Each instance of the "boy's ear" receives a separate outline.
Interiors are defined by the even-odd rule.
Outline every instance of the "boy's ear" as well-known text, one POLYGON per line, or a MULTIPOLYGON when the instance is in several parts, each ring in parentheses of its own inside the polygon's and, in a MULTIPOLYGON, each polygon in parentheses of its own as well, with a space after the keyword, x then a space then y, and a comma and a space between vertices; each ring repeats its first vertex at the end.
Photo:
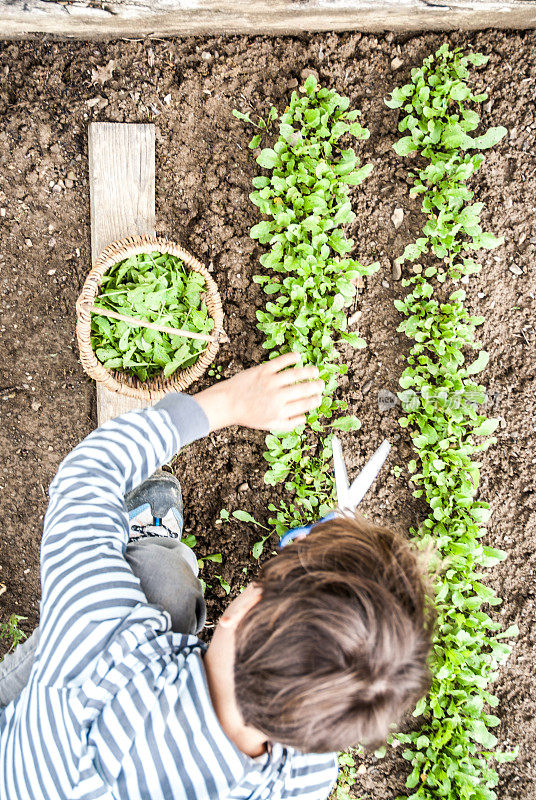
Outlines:
POLYGON ((262 591, 260 585, 251 582, 239 596, 232 601, 219 620, 219 625, 224 628, 235 630, 240 622, 252 607, 261 599, 262 591))

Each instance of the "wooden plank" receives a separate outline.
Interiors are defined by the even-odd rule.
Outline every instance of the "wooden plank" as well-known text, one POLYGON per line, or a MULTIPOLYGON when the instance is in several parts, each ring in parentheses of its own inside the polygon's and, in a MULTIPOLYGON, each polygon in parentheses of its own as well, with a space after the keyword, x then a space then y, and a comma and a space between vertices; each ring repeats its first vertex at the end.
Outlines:
MULTIPOLYGON (((89 164, 90 186, 91 246, 93 262, 108 244, 115 240, 129 235, 155 232, 155 127, 151 124, 92 123, 89 126, 89 164)), ((130 410, 143 407, 146 403, 112 392, 97 383, 97 415, 99 425, 106 421, 130 410)))
POLYGON ((258 33, 289 34, 305 31, 349 30, 374 31, 389 30, 400 31, 499 28, 536 28, 536 2, 532 0, 347 0, 247 0, 112 0, 98 5, 90 0, 0 0, 0 38, 21 38, 33 33, 44 33, 83 39, 103 39, 115 37, 165 36, 224 33, 254 34, 258 33))

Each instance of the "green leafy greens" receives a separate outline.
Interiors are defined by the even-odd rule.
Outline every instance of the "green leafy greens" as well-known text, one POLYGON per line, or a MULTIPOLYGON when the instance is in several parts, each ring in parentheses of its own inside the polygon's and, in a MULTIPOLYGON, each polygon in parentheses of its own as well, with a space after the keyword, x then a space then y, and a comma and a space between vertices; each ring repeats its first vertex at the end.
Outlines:
MULTIPOLYGON (((214 321, 208 313, 204 296, 206 289, 205 278, 200 274, 187 268, 178 256, 153 252, 130 257, 114 265, 103 277, 100 292, 95 299, 94 305, 150 322, 200 333, 210 333, 214 326, 214 321)), ((176 370, 185 368, 195 363, 207 343, 203 341, 168 334, 94 314, 91 321, 91 342, 96 355, 107 369, 127 371, 144 381, 162 372, 165 378, 171 376, 176 370)))
MULTIPOLYGON (((323 516, 334 504, 334 486, 330 462, 332 434, 326 428, 334 412, 348 408, 346 403, 333 397, 339 376, 345 374, 347 366, 340 363, 339 343, 363 348, 365 341, 348 329, 346 309, 355 302, 358 280, 377 269, 377 265, 364 266, 348 254, 355 243, 344 235, 343 227, 354 219, 349 196, 349 187, 358 185, 371 173, 372 165, 359 166, 354 149, 341 147, 340 139, 349 135, 365 140, 370 133, 358 123, 359 110, 348 111, 350 100, 327 88, 319 88, 314 77, 308 76, 301 94, 293 91, 289 105, 279 120, 279 136, 273 147, 263 148, 257 158, 257 164, 271 172, 254 178, 251 199, 268 218, 253 226, 250 236, 270 248, 259 260, 268 273, 254 277, 270 298, 264 310, 257 311, 258 327, 267 337, 263 345, 273 356, 290 351, 301 352, 303 364, 317 365, 326 387, 322 405, 308 415, 308 427, 302 426, 287 434, 270 433, 266 438, 267 450, 264 455, 270 466, 264 478, 269 485, 285 481, 285 488, 293 494, 292 502, 268 506, 275 516, 269 520, 280 536, 290 527, 323 516)), ((358 429, 359 421, 351 415, 334 421, 330 426, 348 430, 358 429)), ((257 133, 251 143, 254 148, 261 142, 257 133)), ((252 122, 248 115, 237 114, 240 118, 252 122)), ((271 110, 269 120, 276 118, 271 110)))
MULTIPOLYGON (((424 256, 426 264, 414 263, 411 277, 402 282, 412 290, 394 305, 406 317, 399 327, 413 343, 400 383, 403 391, 399 393, 405 413, 399 424, 409 430, 417 457, 409 462, 415 497, 425 497, 431 511, 417 534, 424 546, 432 540, 444 563, 436 584, 437 626, 431 663, 434 676, 430 694, 418 702, 414 715, 423 717, 423 728, 395 737, 407 745, 403 755, 413 765, 406 786, 414 790, 409 800, 493 800, 498 776, 489 763, 498 740, 490 730, 500 722, 489 710, 498 703, 488 687, 511 648, 501 640, 517 633, 516 625, 499 634, 501 624, 492 620, 483 606, 495 606, 502 601, 482 581, 482 569, 499 563, 507 554, 482 543, 490 513, 489 505, 477 499, 481 465, 473 457, 496 441, 491 435, 499 423, 478 412, 478 405, 485 401, 485 388, 472 378, 487 365, 488 355, 483 349, 471 363, 470 352, 481 348, 474 338, 476 329, 485 318, 470 315, 464 306, 465 292, 459 287, 445 298, 445 280, 457 281, 481 269, 469 255, 472 250, 495 247, 503 241, 482 230, 479 219, 483 203, 472 203, 473 193, 465 183, 484 161, 480 151, 497 143, 506 134, 505 128, 492 128, 479 137, 469 135, 479 125, 479 115, 465 104, 484 100, 487 95, 473 95, 467 83, 469 64, 484 65, 488 56, 451 51, 446 44, 411 72, 411 83, 394 90, 386 105, 404 110, 398 129, 405 134, 393 147, 400 156, 416 151, 426 163, 414 173, 411 195, 423 195, 422 209, 427 217, 422 236, 406 247, 400 262, 415 262, 424 256)), ((494 754, 497 761, 513 758, 515 753, 494 754)))

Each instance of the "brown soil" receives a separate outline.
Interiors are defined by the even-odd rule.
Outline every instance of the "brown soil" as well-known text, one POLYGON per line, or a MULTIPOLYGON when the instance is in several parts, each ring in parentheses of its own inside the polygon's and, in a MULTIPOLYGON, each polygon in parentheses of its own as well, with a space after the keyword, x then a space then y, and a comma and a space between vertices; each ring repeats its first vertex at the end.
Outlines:
MULTIPOLYGON (((217 356, 225 376, 262 359, 262 338, 255 326, 255 312, 264 298, 252 279, 261 250, 249 240, 249 226, 260 218, 247 197, 257 168, 247 148, 248 134, 231 113, 233 108, 264 111, 272 104, 283 108, 304 67, 315 69, 323 82, 350 96, 352 105, 361 108, 372 137, 358 149, 376 167, 372 177, 354 192, 356 254, 364 261, 380 260, 382 269, 368 281, 361 298, 361 331, 369 343, 367 350, 348 353, 349 371, 340 388, 363 423, 362 431, 345 437, 350 469, 355 469, 385 435, 395 444, 389 465, 401 465, 401 478, 386 469, 362 508, 374 518, 406 528, 418 522, 423 512, 410 495, 405 468, 410 455, 407 435, 397 426, 397 409, 380 412, 377 400, 380 389, 395 391, 407 350, 406 338, 395 333, 400 320, 392 301, 405 291, 392 277, 390 264, 423 225, 418 203, 408 200, 407 165, 391 151, 397 114, 385 108, 381 98, 446 37, 437 34, 372 36, 323 34, 289 38, 237 37, 102 43, 25 42, 0 45, 0 156, 1 294, 0 387, 3 518, 0 529, 0 580, 8 588, 1 598, 0 620, 15 612, 27 617, 22 627, 29 632, 38 621, 40 535, 49 484, 61 459, 96 425, 94 385, 81 370, 74 338, 74 303, 90 265, 86 132, 88 120, 154 121, 157 127, 157 226, 212 266, 222 295, 231 340, 217 356), (396 206, 404 210, 403 225, 396 231, 390 218, 396 206), (395 55, 404 63, 395 73, 390 64, 395 55)), ((497 612, 506 625, 517 621, 522 632, 496 684, 502 721, 498 734, 504 746, 521 745, 518 762, 500 767, 499 795, 506 800, 535 797, 532 752, 536 738, 536 706, 531 678, 534 629, 535 508, 533 482, 535 413, 534 290, 536 184, 535 139, 536 33, 487 32, 447 38, 490 54, 490 62, 473 80, 490 91, 491 100, 483 106, 483 125, 506 124, 510 135, 489 154, 474 183, 477 199, 484 201, 486 228, 506 238, 503 247, 482 257, 483 269, 467 286, 469 307, 486 318, 481 337, 492 358, 483 379, 491 392, 486 411, 501 418, 497 445, 482 457, 482 495, 495 509, 486 540, 509 551, 509 560, 487 578, 506 601, 497 612)), ((217 571, 231 584, 233 596, 257 569, 250 552, 258 534, 241 523, 217 525, 220 509, 246 508, 264 523, 267 503, 279 494, 263 484, 263 434, 246 430, 227 430, 189 448, 175 467, 184 488, 187 530, 198 536, 197 554, 223 553, 223 565, 205 564, 206 580, 217 571)), ((406 764, 392 753, 382 763, 369 758, 355 794, 392 799, 402 787, 406 764)), ((217 582, 208 592, 209 621, 213 623, 226 599, 217 582)))

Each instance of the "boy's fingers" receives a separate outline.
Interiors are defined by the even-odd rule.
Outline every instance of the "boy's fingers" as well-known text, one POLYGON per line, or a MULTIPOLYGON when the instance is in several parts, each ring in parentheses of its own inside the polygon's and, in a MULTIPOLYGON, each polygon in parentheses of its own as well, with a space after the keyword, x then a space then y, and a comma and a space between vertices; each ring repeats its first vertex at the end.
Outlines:
POLYGON ((321 393, 316 395, 287 404, 285 410, 289 419, 293 418, 320 406, 322 399, 321 393))
POLYGON ((320 380, 303 382, 286 387, 284 391, 284 395, 286 403, 292 403, 299 400, 322 394, 325 388, 324 382, 320 380))
POLYGON ((277 372, 293 364, 295 364, 301 359, 301 355, 296 352, 291 352, 286 354, 282 355, 270 360, 266 364, 272 372, 277 372))
POLYGON ((302 381, 310 380, 318 378, 319 372, 318 368, 315 366, 310 366, 306 367, 296 367, 293 369, 286 370, 278 374, 276 378, 277 384, 281 387, 302 381))
POLYGON ((297 427, 306 423, 306 415, 300 415, 292 418, 284 422, 279 421, 273 424, 269 429, 278 433, 284 433, 293 431, 297 427))

